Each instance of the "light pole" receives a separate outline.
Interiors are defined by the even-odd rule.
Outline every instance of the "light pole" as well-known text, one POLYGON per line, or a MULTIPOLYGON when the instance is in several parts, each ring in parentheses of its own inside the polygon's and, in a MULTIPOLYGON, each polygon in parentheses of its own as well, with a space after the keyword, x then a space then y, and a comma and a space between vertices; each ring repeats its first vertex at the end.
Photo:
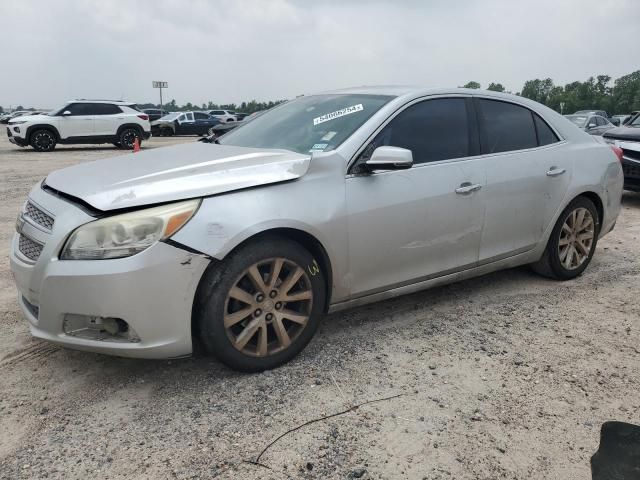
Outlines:
POLYGON ((164 81, 152 81, 152 84, 153 88, 157 88, 159 89, 160 97, 160 109, 163 110, 163 106, 162 91, 163 88, 168 88, 168 82, 164 81))

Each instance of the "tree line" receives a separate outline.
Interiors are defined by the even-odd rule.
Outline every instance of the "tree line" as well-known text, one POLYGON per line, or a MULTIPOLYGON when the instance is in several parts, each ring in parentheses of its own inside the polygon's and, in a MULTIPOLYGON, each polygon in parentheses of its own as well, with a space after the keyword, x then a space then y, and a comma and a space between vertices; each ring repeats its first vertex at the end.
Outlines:
MULTIPOLYGON (((633 111, 640 110, 640 70, 634 72, 616 79, 612 82, 612 77, 605 75, 590 77, 585 81, 574 81, 563 86, 554 84, 552 78, 540 79, 534 79, 526 81, 521 91, 515 94, 534 100, 562 113, 566 114, 585 109, 605 110, 610 114, 624 114, 633 111)), ((259 111, 271 108, 285 101, 281 100, 264 102, 253 100, 239 103, 217 104, 210 101, 199 105, 189 102, 180 106, 173 99, 163 105, 164 110, 169 111, 213 110, 223 109, 250 114, 259 111)), ((487 90, 502 92, 507 91, 501 83, 488 83, 487 90)), ((462 86, 466 88, 478 89, 482 88, 481 84, 473 80, 462 86)), ((160 108, 159 104, 146 103, 137 105, 141 108, 160 108)), ((25 110, 20 104, 15 110, 25 110)), ((4 111, 0 105, 0 114, 4 111)))
MULTIPOLYGON (((563 86, 554 84, 552 78, 540 79, 534 79, 526 81, 521 91, 516 94, 543 104, 559 112, 566 114, 572 113, 578 110, 604 110, 611 114, 626 114, 640 109, 640 70, 634 72, 616 79, 612 82, 612 77, 605 75, 590 77, 585 81, 574 81, 563 86)), ((501 92, 507 91, 501 83, 490 83, 486 89, 501 92)), ((478 89, 482 87, 478 82, 470 81, 462 87, 478 89)))

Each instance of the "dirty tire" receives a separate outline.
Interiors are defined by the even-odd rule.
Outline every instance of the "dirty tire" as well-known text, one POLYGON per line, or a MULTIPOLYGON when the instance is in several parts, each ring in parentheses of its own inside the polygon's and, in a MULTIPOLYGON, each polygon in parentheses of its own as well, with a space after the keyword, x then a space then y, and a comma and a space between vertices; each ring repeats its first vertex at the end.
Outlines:
POLYGON ((539 261, 531 265, 532 269, 539 274, 551 278, 559 280, 569 280, 577 277, 582 274, 589 264, 596 250, 598 237, 600 230, 600 219, 596 208, 592 201, 585 197, 581 196, 573 200, 565 209, 559 217, 552 232, 542 257, 539 261), (594 235, 589 253, 587 257, 580 266, 572 269, 565 268, 561 260, 559 250, 559 244, 561 237, 561 233, 563 226, 573 212, 582 209, 586 209, 591 215, 594 221, 594 235))
POLYGON ((120 132, 119 137, 119 142, 118 142, 121 146, 121 148, 128 149, 133 149, 136 137, 141 145, 142 141, 140 133, 136 128, 125 128, 120 132))
MULTIPOLYGON (((313 336, 324 313, 325 291, 324 272, 319 268, 319 264, 309 252, 299 244, 281 236, 267 236, 247 244, 231 254, 220 264, 213 265, 204 275, 199 285, 194 306, 194 325, 206 350, 232 369, 247 372, 256 372, 274 368, 285 363, 294 357, 306 346, 313 336), (305 271, 300 281, 304 285, 304 290, 312 293, 312 301, 308 304, 306 325, 301 326, 287 320, 286 325, 296 331, 287 347, 283 347, 274 322, 264 327, 265 334, 269 340, 269 353, 264 356, 256 356, 240 350, 234 346, 233 332, 225 326, 225 315, 230 316, 231 302, 238 302, 231 296, 231 291, 251 278, 243 276, 253 265, 261 264, 265 269, 273 259, 283 259, 293 270, 298 266, 305 271)), ((261 328, 251 339, 245 348, 251 348, 254 341, 256 353, 263 332, 261 328)), ((253 319, 260 318, 250 314, 248 318, 232 327, 242 332, 253 319)), ((283 267, 280 285, 284 285, 290 273, 283 267)), ((265 284, 271 281, 270 270, 264 273, 265 284)), ((289 311, 289 303, 284 302, 281 313, 289 311)), ((268 311, 277 312, 264 307, 263 316, 268 311)), ((280 327, 285 324, 285 320, 280 320, 280 327)), ((295 308, 295 302, 291 302, 291 308, 295 308)), ((254 307, 248 306, 252 312, 254 307)), ((240 334, 234 340, 240 339, 240 334)))
POLYGON ((30 144, 35 151, 42 152, 46 152, 54 150, 57 142, 56 137, 54 133, 46 129, 40 129, 33 132, 30 137, 30 144))

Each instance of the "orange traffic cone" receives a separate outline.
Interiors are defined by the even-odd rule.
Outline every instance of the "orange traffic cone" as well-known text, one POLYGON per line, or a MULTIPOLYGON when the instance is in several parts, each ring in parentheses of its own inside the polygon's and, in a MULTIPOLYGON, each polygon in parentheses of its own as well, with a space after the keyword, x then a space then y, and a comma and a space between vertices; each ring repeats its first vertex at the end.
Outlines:
POLYGON ((133 152, 135 153, 140 151, 140 143, 138 138, 136 137, 134 140, 133 148, 133 152))

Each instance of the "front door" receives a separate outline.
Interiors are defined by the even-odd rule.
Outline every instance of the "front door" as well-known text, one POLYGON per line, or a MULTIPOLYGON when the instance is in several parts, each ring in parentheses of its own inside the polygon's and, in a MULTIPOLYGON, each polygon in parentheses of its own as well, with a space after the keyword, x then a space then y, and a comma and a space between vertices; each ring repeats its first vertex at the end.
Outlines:
POLYGON ((468 158, 477 152, 477 136, 474 126, 469 122, 470 100, 460 97, 425 100, 410 105, 394 117, 363 150, 355 165, 366 160, 377 147, 384 145, 396 146, 412 150, 414 166, 407 170, 348 175, 346 185, 348 220, 350 271, 353 298, 420 281, 472 267, 477 264, 484 217, 484 194, 485 176, 483 164, 477 158, 468 158))
POLYGON ((73 103, 66 106, 63 111, 59 113, 60 119, 58 123, 58 129, 62 139, 66 139, 72 137, 94 136, 94 126, 95 116, 92 109, 92 105, 88 103, 73 103), (66 111, 70 113, 65 115, 66 111))

